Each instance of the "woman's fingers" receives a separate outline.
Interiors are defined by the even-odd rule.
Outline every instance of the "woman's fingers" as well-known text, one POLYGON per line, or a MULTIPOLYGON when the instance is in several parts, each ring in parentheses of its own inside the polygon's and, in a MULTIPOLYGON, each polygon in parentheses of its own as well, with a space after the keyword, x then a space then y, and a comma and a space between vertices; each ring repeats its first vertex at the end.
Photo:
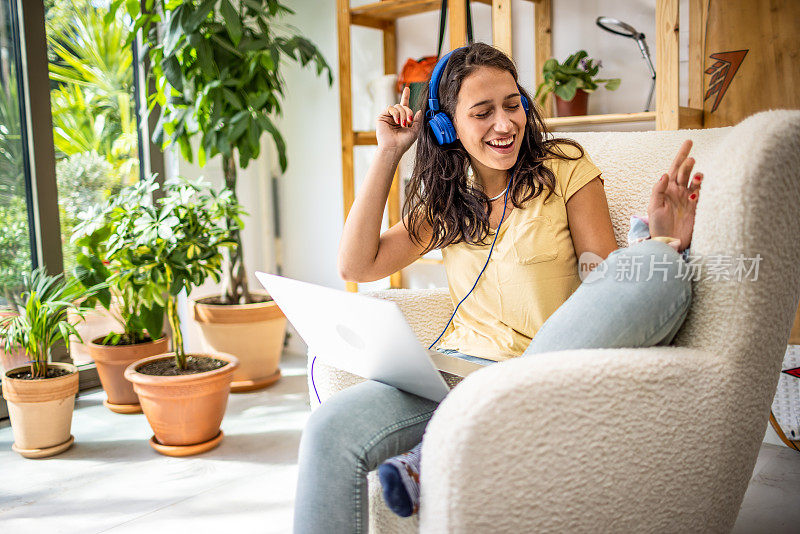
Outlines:
POLYGON ((663 203, 664 199, 664 195, 667 189, 669 182, 669 177, 666 173, 659 178, 654 185, 652 189, 651 198, 651 207, 659 206, 663 203))
POLYGON ((413 125, 413 111, 407 106, 401 106, 403 119, 403 127, 409 127, 413 125))
POLYGON ((403 127, 409 127, 413 125, 414 120, 414 116, 413 112, 410 108, 397 104, 387 108, 386 112, 392 116, 396 125, 403 127))
POLYGON ((688 189, 690 195, 693 193, 699 193, 703 177, 703 173, 697 172, 694 176, 689 184, 688 189))
POLYGON ((680 167, 684 162, 688 156, 692 146, 692 140, 686 140, 681 146, 674 160, 673 161, 668 173, 671 180, 676 181, 677 179, 678 171, 680 167))
POLYGON ((394 120, 394 124, 401 127, 410 127, 414 125, 415 121, 421 119, 421 112, 417 113, 416 118, 412 109, 408 105, 410 98, 410 89, 407 85, 403 90, 400 103, 388 107, 386 111, 394 120))
POLYGON ((689 205, 692 209, 692 213, 693 212, 699 200, 700 189, 702 184, 702 180, 703 176, 702 173, 695 173, 695 174, 690 183, 688 189, 688 199, 689 205))
POLYGON ((694 158, 686 158, 682 163, 678 170, 677 177, 676 181, 678 185, 682 187, 688 187, 692 169, 695 162, 694 158))
POLYGON ((402 93, 400 105, 404 107, 408 107, 410 99, 410 89, 408 85, 407 84, 404 88, 402 93))
POLYGON ((386 109, 386 113, 390 115, 393 119, 395 124, 400 124, 401 118, 400 120, 400 115, 399 110, 395 107, 397 106, 390 106, 386 109))

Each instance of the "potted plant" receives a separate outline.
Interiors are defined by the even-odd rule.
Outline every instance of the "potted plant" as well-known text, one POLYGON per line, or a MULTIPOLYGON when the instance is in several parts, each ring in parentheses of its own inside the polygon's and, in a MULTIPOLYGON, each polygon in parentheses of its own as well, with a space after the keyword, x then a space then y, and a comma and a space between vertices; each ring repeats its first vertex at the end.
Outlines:
MULTIPOLYGON (((68 449, 75 440, 70 431, 75 395, 78 391, 79 379, 77 368, 72 364, 50 362, 51 349, 61 341, 69 347, 69 337, 77 334, 75 323, 69 320, 68 311, 76 311, 78 318, 85 309, 78 301, 94 294, 100 287, 86 289, 75 279, 66 280, 62 275, 50 276, 41 267, 23 275, 22 293, 12 300, 16 313, 3 316, 0 320, 0 334, 5 350, 9 352, 16 346, 24 349, 30 364, 9 369, 2 374, 2 393, 7 402, 15 441, 11 449, 28 458, 38 458, 56 455, 68 449)), ((83 302, 92 303, 91 297, 83 302)))
POLYGON ((142 183, 111 198, 103 204, 90 207, 79 215, 80 222, 74 230, 71 241, 77 249, 75 275, 86 287, 103 282, 108 282, 108 289, 98 294, 98 300, 116 321, 121 331, 111 332, 91 340, 88 346, 89 353, 95 363, 101 383, 108 396, 103 405, 117 413, 141 413, 141 407, 132 383, 125 379, 124 370, 132 363, 144 358, 168 352, 168 339, 164 332, 164 321, 166 301, 166 289, 161 280, 139 269, 134 260, 137 235, 132 223, 140 214, 142 198, 150 194, 147 183, 142 183))
MULTIPOLYGON (((281 101, 287 87, 279 69, 287 60, 315 65, 317 74, 327 71, 328 84, 333 84, 331 69, 315 45, 280 20, 293 12, 277 0, 205 0, 197 2, 176 2, 153 0, 149 11, 141 9, 141 2, 125 2, 126 7, 136 26, 150 36, 149 58, 159 92, 154 97, 162 112, 153 139, 159 145, 176 143, 185 159, 192 161, 191 138, 200 133, 198 157, 201 167, 210 156, 221 155, 226 188, 236 197, 237 165, 243 169, 260 154, 260 139, 264 133, 270 134, 276 146, 281 171, 287 168, 285 143, 272 119, 281 114, 281 101), (158 43, 155 30, 158 22, 162 22, 162 39, 158 43)), ((246 391, 268 386, 280 378, 279 362, 284 340, 286 318, 267 293, 249 291, 241 235, 241 220, 227 219, 226 224, 234 245, 226 250, 224 278, 220 294, 194 301, 191 314, 200 325, 206 350, 235 354, 242 364, 234 376, 232 391, 246 391)))
POLYGON ((587 57, 586 51, 581 50, 569 56, 562 65, 554 58, 547 59, 542 68, 544 80, 538 87, 534 98, 539 101, 540 105, 544 105, 546 96, 551 93, 555 93, 557 116, 587 115, 588 99, 588 94, 596 90, 599 84, 605 84, 605 88, 609 90, 616 90, 620 84, 620 78, 608 79, 594 78, 602 66, 602 62, 587 57))
POLYGON ((172 456, 184 456, 209 450, 218 445, 223 435, 219 427, 225 411, 233 372, 238 366, 237 357, 227 354, 185 354, 178 310, 178 295, 183 290, 187 293, 210 277, 219 282, 223 247, 233 246, 224 220, 239 218, 242 208, 228 190, 218 193, 208 188, 200 181, 192 183, 185 180, 169 181, 164 185, 164 195, 153 202, 151 193, 159 187, 152 177, 132 187, 133 194, 138 197, 139 210, 135 217, 126 221, 124 231, 130 233, 129 261, 136 271, 135 276, 149 277, 165 292, 167 316, 172 332, 173 352, 145 358, 129 365, 124 372, 125 378, 133 383, 144 413, 154 432, 150 442, 157 451, 172 456))

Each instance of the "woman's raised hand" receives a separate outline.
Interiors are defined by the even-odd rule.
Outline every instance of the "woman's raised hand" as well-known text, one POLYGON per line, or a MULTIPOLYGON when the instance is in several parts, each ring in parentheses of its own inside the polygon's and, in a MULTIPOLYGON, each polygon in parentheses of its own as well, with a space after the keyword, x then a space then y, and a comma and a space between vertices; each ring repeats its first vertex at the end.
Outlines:
POLYGON ((402 155, 413 143, 416 139, 422 126, 422 113, 421 109, 414 115, 412 110, 408 107, 410 96, 410 90, 407 85, 403 91, 400 103, 389 107, 377 118, 376 135, 379 149, 385 149, 397 151, 398 155, 402 155))
POLYGON ((690 175, 695 162, 694 158, 688 158, 692 145, 692 140, 686 140, 681 146, 667 174, 663 175, 653 187, 648 210, 650 234, 654 237, 661 236, 673 237, 680 240, 679 250, 682 251, 689 247, 691 243, 696 210, 703 173, 695 173, 690 183, 690 175))

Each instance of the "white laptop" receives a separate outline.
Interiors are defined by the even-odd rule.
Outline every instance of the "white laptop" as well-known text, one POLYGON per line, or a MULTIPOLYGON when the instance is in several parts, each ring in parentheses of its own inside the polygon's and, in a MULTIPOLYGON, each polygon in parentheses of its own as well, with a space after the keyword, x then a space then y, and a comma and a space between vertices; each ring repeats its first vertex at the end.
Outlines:
POLYGON ((257 271, 257 278, 270 294, 309 347, 309 351, 328 364, 366 378, 378 381, 437 402, 441 401, 450 389, 439 371, 462 377, 485 366, 430 350, 422 346, 405 319, 396 303, 390 301, 329 288, 257 271))

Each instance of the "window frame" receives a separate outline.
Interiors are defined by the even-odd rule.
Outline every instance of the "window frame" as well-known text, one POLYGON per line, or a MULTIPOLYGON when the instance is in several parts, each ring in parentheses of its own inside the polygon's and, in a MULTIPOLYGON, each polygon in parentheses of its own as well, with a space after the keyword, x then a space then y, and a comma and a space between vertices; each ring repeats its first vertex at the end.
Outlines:
MULTIPOLYGON (((24 162, 32 267, 44 265, 50 273, 63 273, 63 257, 58 199, 50 92, 49 66, 47 58, 47 42, 44 3, 40 1, 8 0, 10 9, 14 55, 16 64, 20 111, 21 139, 26 156, 24 162)), ((135 116, 136 114, 140 164, 140 178, 157 172, 159 182, 163 182, 165 170, 163 150, 152 142, 151 135, 158 117, 158 109, 153 110, 143 121, 142 111, 147 112, 147 96, 156 89, 149 76, 146 53, 142 59, 137 52, 142 43, 141 34, 132 45, 133 53, 135 116)), ((80 390, 99 387, 100 381, 94 362, 78 366, 80 390)), ((64 346, 53 348, 52 361, 74 363, 64 346)), ((0 396, 0 420, 8 417, 6 401, 0 396)))

